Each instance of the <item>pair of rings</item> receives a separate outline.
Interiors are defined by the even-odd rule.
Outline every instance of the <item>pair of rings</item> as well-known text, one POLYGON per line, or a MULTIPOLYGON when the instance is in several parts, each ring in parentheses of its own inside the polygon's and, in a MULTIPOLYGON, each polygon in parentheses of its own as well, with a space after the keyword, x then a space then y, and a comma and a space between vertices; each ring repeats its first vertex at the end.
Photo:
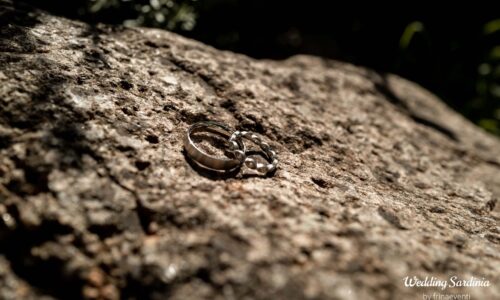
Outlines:
POLYGON ((260 173, 265 174, 273 171, 277 168, 278 162, 276 152, 272 150, 269 144, 265 142, 256 134, 248 131, 241 131, 233 130, 224 124, 211 121, 204 121, 193 124, 187 131, 184 141, 184 148, 191 159, 203 167, 211 170, 220 171, 230 171, 240 167, 244 164, 248 168, 253 169, 260 173), (200 149, 194 142, 192 138, 192 135, 199 132, 208 132, 220 135, 227 139, 226 143, 227 147, 228 158, 220 158, 208 154, 200 149), (259 146, 262 151, 265 155, 268 163, 257 162, 254 158, 248 157, 244 139, 252 142, 259 146))

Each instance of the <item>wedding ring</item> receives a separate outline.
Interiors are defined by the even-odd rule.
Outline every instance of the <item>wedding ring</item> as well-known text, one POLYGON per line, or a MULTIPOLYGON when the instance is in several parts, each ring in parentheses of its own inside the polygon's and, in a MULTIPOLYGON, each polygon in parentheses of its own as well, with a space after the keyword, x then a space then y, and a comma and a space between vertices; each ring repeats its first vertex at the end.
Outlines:
POLYGON ((235 140, 232 144, 231 152, 234 157, 228 158, 219 158, 208 154, 204 152, 193 142, 192 137, 193 134, 199 132, 208 132, 220 135, 229 139, 232 135, 233 130, 224 124, 211 121, 204 121, 193 124, 187 131, 184 141, 184 147, 189 157, 198 164, 205 168, 218 171, 225 170, 232 170, 242 165, 245 160, 245 146, 241 139, 235 140))
POLYGON ((262 140, 259 136, 252 132, 244 131, 235 131, 229 139, 229 146, 232 151, 238 151, 242 138, 244 138, 251 141, 260 147, 261 149, 266 155, 269 163, 265 164, 258 162, 252 157, 245 157, 244 162, 247 167, 251 169, 254 169, 263 174, 266 174, 273 171, 277 168, 278 162, 277 155, 275 151, 271 149, 270 145, 262 140))

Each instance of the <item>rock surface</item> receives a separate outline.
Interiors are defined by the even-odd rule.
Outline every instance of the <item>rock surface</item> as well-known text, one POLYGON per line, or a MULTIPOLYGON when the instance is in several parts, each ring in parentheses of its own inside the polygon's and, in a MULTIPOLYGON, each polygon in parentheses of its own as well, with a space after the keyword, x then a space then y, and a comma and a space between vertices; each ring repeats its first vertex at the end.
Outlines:
POLYGON ((339 62, 300 55, 285 61, 255 60, 245 56, 219 50, 162 30, 93 26, 52 16, 11 1, 0 0, 0 299, 8 299, 344 299, 422 299, 422 293, 470 293, 473 299, 499 299, 500 255, 499 208, 495 204, 500 195, 500 143, 445 106, 432 94, 404 79, 339 62), (235 128, 256 131, 278 151, 281 164, 276 173, 268 177, 253 176, 246 168, 233 177, 221 178, 193 169, 182 152, 182 137, 190 124, 204 119, 223 121, 235 128), (447 278, 451 276, 486 278, 493 286, 451 289, 404 287, 405 276, 447 278))

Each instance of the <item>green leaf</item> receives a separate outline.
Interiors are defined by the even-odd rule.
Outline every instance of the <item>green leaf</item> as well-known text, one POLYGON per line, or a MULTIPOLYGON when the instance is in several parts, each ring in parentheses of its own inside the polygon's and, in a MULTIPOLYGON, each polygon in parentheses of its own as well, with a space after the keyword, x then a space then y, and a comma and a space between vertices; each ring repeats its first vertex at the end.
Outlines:
POLYGON ((419 22, 420 21, 416 21, 411 23, 405 28, 405 29, 400 39, 400 48, 404 49, 408 48, 415 34, 425 31, 423 23, 419 22))
POLYGON ((495 19, 485 24, 483 28, 483 32, 486 36, 487 35, 500 31, 500 19, 495 19))

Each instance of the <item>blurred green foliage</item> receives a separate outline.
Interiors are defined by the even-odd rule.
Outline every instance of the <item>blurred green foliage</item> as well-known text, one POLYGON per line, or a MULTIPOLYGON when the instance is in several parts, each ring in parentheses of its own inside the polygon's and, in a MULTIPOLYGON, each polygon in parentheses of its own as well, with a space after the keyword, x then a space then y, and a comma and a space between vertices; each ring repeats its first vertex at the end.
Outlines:
POLYGON ((86 4, 78 8, 81 15, 92 14, 98 14, 104 11, 124 11, 132 18, 122 20, 125 25, 132 26, 144 26, 164 28, 171 30, 180 29, 188 31, 194 28, 196 16, 193 5, 196 0, 133 0, 88 0, 86 4))
MULTIPOLYGON (((500 43, 496 44, 492 43, 493 46, 485 50, 482 61, 479 65, 477 69, 476 91, 477 95, 468 104, 470 110, 479 111, 479 117, 478 124, 485 129, 500 136, 500 43)), ((494 43, 500 36, 500 19, 496 19, 491 21, 484 25, 483 34, 485 39, 492 39, 494 43)))
POLYGON ((285 58, 294 54, 303 53, 329 57, 367 66, 383 72, 396 73, 419 83, 445 100, 449 105, 486 130, 500 136, 500 12, 492 6, 477 4, 479 13, 473 9, 474 5, 467 5, 462 13, 456 12, 456 6, 438 12, 435 5, 422 9, 394 6, 361 9, 357 3, 351 8, 341 7, 338 2, 328 1, 208 0, 74 0, 70 2, 59 0, 23 0, 58 14, 87 21, 163 28, 177 32, 217 47, 247 54, 259 58, 285 58))
MULTIPOLYGON (((492 133, 500 136, 500 19, 495 19, 486 23, 482 27, 482 31, 478 32, 476 42, 479 49, 478 58, 478 62, 464 61, 475 65, 475 74, 469 74, 473 76, 462 76, 459 71, 452 68, 448 69, 446 76, 451 78, 456 77, 464 81, 462 86, 459 85, 454 88, 460 89, 470 84, 474 86, 474 94, 460 107, 454 107, 466 116, 477 123, 479 126, 492 133), (471 82, 464 82, 469 77, 471 82)), ((414 49, 413 40, 420 38, 420 43, 425 44, 429 53, 434 53, 439 50, 432 48, 435 43, 422 22, 415 21, 408 24, 403 31, 399 43, 402 57, 407 57, 413 55, 414 62, 418 63, 422 60, 426 59, 426 56, 421 57, 417 54, 413 53, 414 49)), ((453 99, 445 99, 453 106, 453 99)), ((451 45, 450 50, 454 47, 458 47, 461 45, 451 45)))

